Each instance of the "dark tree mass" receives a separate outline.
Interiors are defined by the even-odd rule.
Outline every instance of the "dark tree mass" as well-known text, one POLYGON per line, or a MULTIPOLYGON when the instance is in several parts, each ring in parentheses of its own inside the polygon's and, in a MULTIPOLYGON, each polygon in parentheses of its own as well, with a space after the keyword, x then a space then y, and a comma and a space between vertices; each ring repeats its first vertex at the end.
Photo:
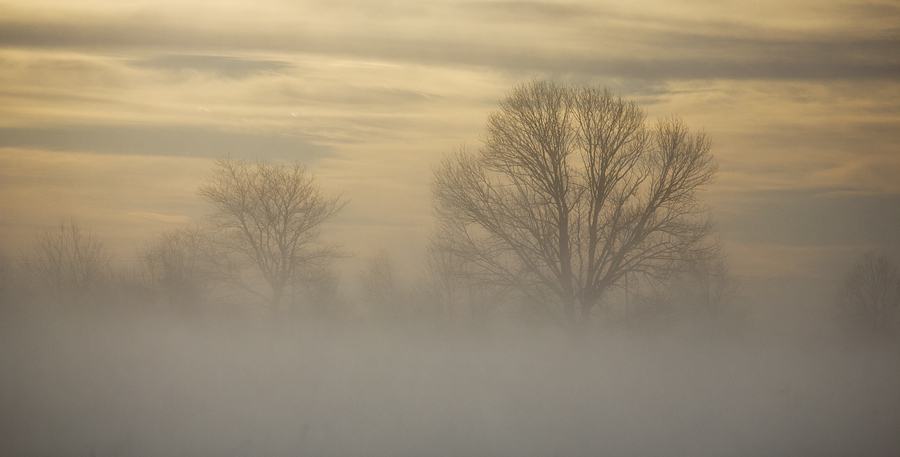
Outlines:
POLYGON ((568 322, 588 321, 592 311, 601 301, 604 294, 630 273, 662 278, 684 259, 712 249, 705 241, 713 227, 696 192, 713 181, 717 169, 710 154, 710 141, 704 133, 692 133, 678 117, 666 118, 648 126, 644 110, 602 88, 563 86, 548 82, 533 82, 516 87, 488 119, 482 149, 476 154, 462 152, 446 157, 434 173, 433 190, 439 227, 436 238, 439 250, 450 252, 472 267, 484 281, 509 287, 550 306, 558 305, 568 322))

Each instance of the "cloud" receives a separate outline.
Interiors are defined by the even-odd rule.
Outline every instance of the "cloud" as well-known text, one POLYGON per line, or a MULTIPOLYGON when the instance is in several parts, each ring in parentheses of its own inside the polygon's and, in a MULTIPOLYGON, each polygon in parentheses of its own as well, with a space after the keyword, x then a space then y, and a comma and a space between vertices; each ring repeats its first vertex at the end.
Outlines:
POLYGON ((133 126, 99 125, 95 126, 0 128, 0 147, 30 148, 57 151, 72 151, 111 154, 129 154, 211 158, 227 156, 252 159, 276 159, 290 158, 308 163, 313 162, 329 154, 329 147, 314 144, 305 137, 280 134, 241 132, 222 130, 211 127, 187 126, 133 126))
POLYGON ((900 249, 900 240, 897 236, 897 229, 900 225, 900 195, 877 195, 860 193, 852 189, 832 188, 732 192, 727 195, 728 206, 718 206, 714 209, 719 228, 735 241, 744 244, 783 245, 813 247, 855 247, 861 250, 872 249, 900 249))
POLYGON ((191 221, 191 217, 182 215, 168 215, 145 212, 128 212, 129 215, 141 218, 159 222, 178 224, 185 224, 191 221))
POLYGON ((258 74, 279 72, 292 67, 289 62, 273 60, 264 60, 248 58, 241 58, 230 56, 186 54, 167 54, 160 56, 138 60, 132 64, 137 66, 176 71, 192 70, 210 72, 222 77, 241 79, 258 74))
POLYGON ((839 11, 828 10, 809 27, 798 18, 796 27, 767 21, 760 11, 746 17, 718 18, 693 4, 672 15, 639 11, 602 9, 575 3, 515 1, 511 2, 470 2, 454 7, 444 5, 416 8, 404 3, 386 7, 397 15, 380 14, 378 22, 351 7, 356 3, 284 10, 283 17, 257 23, 226 10, 222 25, 192 24, 163 15, 111 14, 80 15, 76 21, 36 14, 19 14, 0 21, 0 45, 30 47, 119 49, 123 48, 164 49, 171 54, 138 64, 167 68, 192 68, 240 78, 258 72, 283 70, 283 61, 185 55, 201 49, 207 54, 261 51, 303 53, 451 66, 476 66, 514 72, 553 72, 671 80, 724 78, 741 79, 892 79, 900 77, 900 41, 895 28, 877 25, 880 8, 855 9, 855 18, 871 19, 874 26, 864 32, 845 25, 839 11), (816 24, 830 20, 838 25, 829 29, 816 24))
POLYGON ((852 189, 825 187, 816 189, 796 189, 726 192, 710 196, 713 218, 735 274, 768 277, 783 275, 825 279, 839 277, 862 252, 877 252, 896 256, 900 254, 900 240, 897 236, 897 229, 900 225, 900 194, 884 195, 861 193, 852 189))
MULTIPOLYGON (((460 5, 460 9, 468 13, 476 14, 480 17, 506 22, 511 21, 530 21, 542 23, 553 22, 569 22, 582 21, 586 18, 597 16, 600 10, 595 6, 590 6, 574 3, 564 3, 518 0, 496 1, 465 2, 460 5)), ((608 10, 603 14, 610 14, 608 10)))

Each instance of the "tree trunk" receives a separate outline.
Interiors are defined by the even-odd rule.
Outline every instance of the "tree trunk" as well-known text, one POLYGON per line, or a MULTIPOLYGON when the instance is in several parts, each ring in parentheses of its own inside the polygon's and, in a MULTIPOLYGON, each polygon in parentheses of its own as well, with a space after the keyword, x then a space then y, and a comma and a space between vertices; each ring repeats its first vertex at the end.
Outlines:
POLYGON ((273 292, 272 299, 272 312, 273 316, 279 316, 282 310, 281 309, 283 299, 284 285, 279 285, 271 287, 273 292))
POLYGON ((581 297, 581 303, 579 321, 580 325, 585 326, 590 323, 590 315, 593 308, 599 300, 601 295, 587 291, 584 291, 581 297))
POLYGON ((573 272, 571 262, 571 252, 569 235, 568 230, 569 222, 567 209, 558 204, 559 219, 557 228, 559 232, 558 254, 560 265, 560 282, 563 304, 569 324, 574 325, 577 323, 575 294, 573 288, 573 272))
POLYGON ((563 303, 566 319, 569 325, 574 327, 578 322, 578 317, 576 313, 576 309, 574 296, 563 296, 563 303))
POLYGON ((579 317, 579 321, 580 325, 584 326, 590 324, 590 317, 591 311, 593 307, 593 303, 582 303, 580 316, 579 317))

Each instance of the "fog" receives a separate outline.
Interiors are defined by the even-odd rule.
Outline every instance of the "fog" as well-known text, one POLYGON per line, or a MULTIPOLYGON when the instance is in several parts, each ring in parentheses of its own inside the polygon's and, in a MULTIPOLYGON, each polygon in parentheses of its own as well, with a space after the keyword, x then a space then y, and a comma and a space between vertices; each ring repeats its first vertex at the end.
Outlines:
POLYGON ((326 455, 357 456, 483 455, 487 456, 668 455, 898 455, 900 448, 900 354, 896 340, 843 338, 830 333, 789 334, 756 327, 738 331, 699 331, 694 327, 660 329, 648 327, 596 326, 576 334, 552 327, 496 322, 490 325, 449 324, 426 320, 376 324, 363 320, 287 319, 273 320, 235 316, 191 318, 162 312, 9 312, 0 322, 0 455, 179 456, 326 455))

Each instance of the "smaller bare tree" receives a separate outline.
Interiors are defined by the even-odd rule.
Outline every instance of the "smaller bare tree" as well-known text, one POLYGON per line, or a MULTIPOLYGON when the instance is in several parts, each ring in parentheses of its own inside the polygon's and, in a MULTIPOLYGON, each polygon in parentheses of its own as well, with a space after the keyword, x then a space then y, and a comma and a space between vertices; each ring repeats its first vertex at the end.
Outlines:
POLYGON ((291 166, 275 165, 260 162, 252 163, 229 159, 221 159, 216 162, 215 168, 198 193, 214 205, 215 210, 211 217, 213 228, 217 230, 216 243, 224 257, 217 256, 219 271, 235 284, 267 301, 275 311, 280 310, 285 293, 311 273, 321 271, 322 265, 341 254, 337 247, 321 244, 320 237, 322 224, 336 214, 344 205, 340 196, 327 196, 303 166, 296 164, 291 166), (269 293, 261 292, 254 283, 252 272, 257 273, 268 287, 269 293))
POLYGON ((416 281, 415 292, 421 301, 431 308, 429 312, 450 320, 483 319, 495 312, 500 306, 509 302, 512 290, 504 285, 485 281, 475 266, 452 252, 441 248, 440 241, 435 239, 431 241, 425 263, 416 281))
POLYGON ((200 226, 190 226, 162 233, 151 243, 138 253, 140 264, 139 271, 145 285, 155 292, 161 295, 168 305, 181 307, 198 305, 204 298, 211 284, 212 272, 208 236, 200 226))
POLYGON ((295 310, 310 315, 333 318, 342 316, 347 310, 347 304, 341 292, 341 278, 337 271, 330 265, 320 263, 316 269, 306 268, 303 274, 303 280, 293 284, 290 298, 294 304, 304 306, 296 306, 295 310))
POLYGON ((416 283, 418 294, 426 305, 431 307, 434 314, 445 317, 449 319, 453 318, 456 306, 455 305, 458 296, 455 285, 452 262, 452 254, 431 247, 426 257, 424 266, 416 283))
POLYGON ((891 331, 895 328, 900 306, 900 277, 896 266, 883 255, 876 257, 873 253, 869 253, 860 261, 855 264, 845 276, 838 298, 839 308, 847 322, 862 329, 878 333, 886 333, 891 331))
POLYGON ((368 259, 364 267, 360 272, 359 277, 365 302, 370 306, 373 313, 381 317, 390 318, 397 318, 409 311, 408 306, 409 294, 405 287, 397 270, 394 260, 387 252, 383 251, 368 259))
POLYGON ((728 310, 736 295, 738 290, 737 280, 730 274, 728 266, 724 257, 712 257, 710 258, 699 258, 686 264, 686 274, 689 279, 688 292, 691 302, 697 306, 697 311, 704 317, 712 319, 721 318, 728 310))
POLYGON ((64 218, 59 223, 58 227, 44 230, 37 235, 37 243, 27 262, 28 269, 32 274, 39 288, 50 293, 57 299, 70 298, 77 302, 83 302, 107 277, 110 271, 110 257, 100 240, 93 236, 91 232, 83 230, 74 218, 64 218))
POLYGON ((5 307, 12 304, 15 300, 15 296, 17 295, 19 282, 18 273, 13 261, 5 252, 0 251, 0 307, 5 307))

